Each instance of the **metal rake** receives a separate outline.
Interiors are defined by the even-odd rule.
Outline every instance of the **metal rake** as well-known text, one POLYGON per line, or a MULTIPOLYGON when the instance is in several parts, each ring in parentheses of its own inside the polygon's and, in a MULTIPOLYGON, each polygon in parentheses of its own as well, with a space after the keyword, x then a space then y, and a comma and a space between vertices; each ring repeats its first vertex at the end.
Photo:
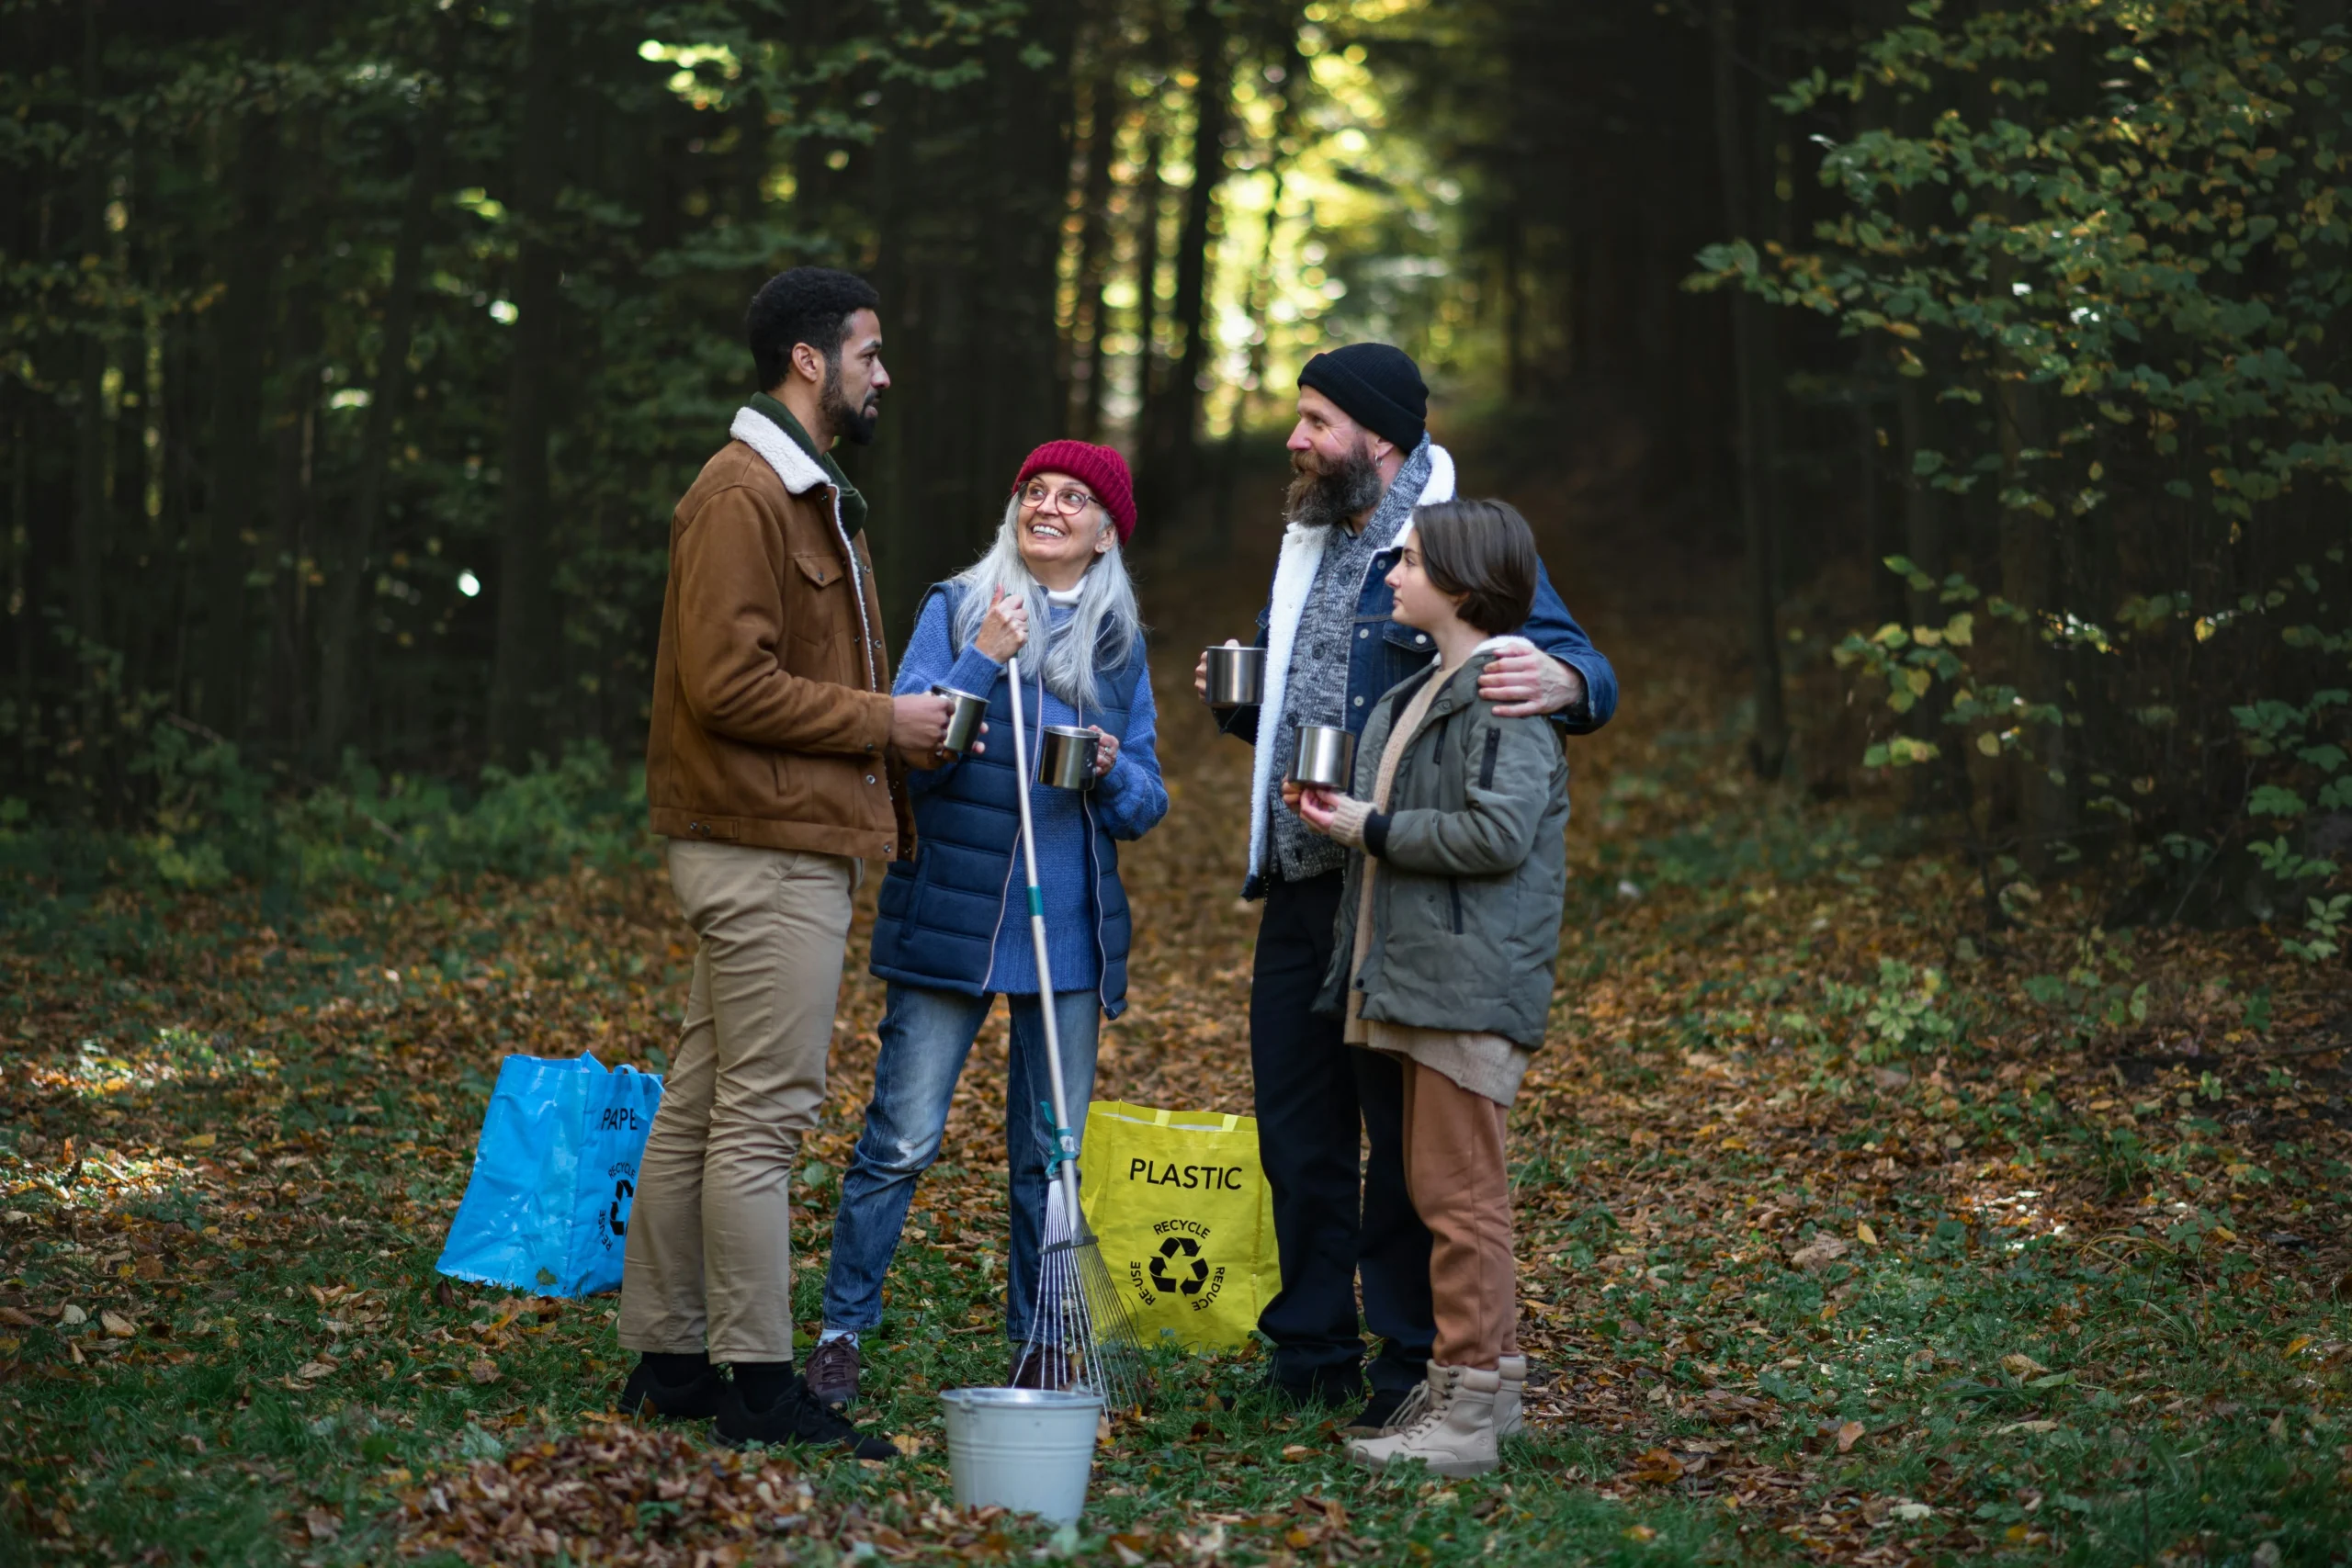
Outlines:
POLYGON ((1017 657, 1008 662, 1022 844, 1051 1091, 1056 1154, 1047 1165, 1048 1190, 1035 1317, 1020 1359, 1037 1368, 1041 1382, 1049 1387, 1084 1388, 1102 1396, 1106 1413, 1137 1409, 1149 1386, 1142 1340, 1080 1206, 1077 1144, 1069 1111, 1034 835, 1020 666, 1017 657))

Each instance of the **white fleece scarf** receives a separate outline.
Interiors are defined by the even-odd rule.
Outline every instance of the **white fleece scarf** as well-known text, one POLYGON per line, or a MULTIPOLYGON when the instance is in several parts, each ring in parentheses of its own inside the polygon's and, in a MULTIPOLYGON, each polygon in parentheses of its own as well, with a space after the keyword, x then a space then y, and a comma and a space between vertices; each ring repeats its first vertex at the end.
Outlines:
POLYGON ((773 469, 791 495, 798 496, 821 484, 831 491, 831 513, 848 568, 853 597, 857 606, 868 690, 878 690, 872 628, 868 624, 862 567, 840 515, 839 493, 822 468, 790 435, 771 420, 748 406, 739 410, 730 427, 730 435, 751 446, 773 469))
MULTIPOLYGON (((1298 626, 1329 535, 1328 528, 1292 524, 1285 530, 1271 593, 1264 689, 1254 750, 1250 797, 1250 834, 1248 875, 1253 882, 1262 874, 1267 852, 1266 843, 1275 760, 1280 748, 1287 677, 1298 626)), ((1430 446, 1430 473, 1415 505, 1451 500, 1455 496, 1455 467, 1448 451, 1433 443, 1430 446)), ((1393 536, 1378 547, 1387 549, 1410 525, 1410 513, 1393 536)))

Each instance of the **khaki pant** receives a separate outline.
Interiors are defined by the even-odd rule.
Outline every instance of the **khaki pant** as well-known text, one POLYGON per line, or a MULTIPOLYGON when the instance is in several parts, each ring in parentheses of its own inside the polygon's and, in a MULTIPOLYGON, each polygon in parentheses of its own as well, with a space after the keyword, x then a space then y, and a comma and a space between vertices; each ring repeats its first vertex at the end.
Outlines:
POLYGON ((826 1093, 826 1066, 860 862, 834 855, 673 840, 667 850, 672 884, 698 942, 684 1022, 644 1155, 627 1240, 617 1337, 625 1349, 708 1354, 715 1362, 783 1362, 794 1359, 790 1301, 789 1189, 802 1134, 813 1126, 826 1093))
POLYGON ((1416 1060, 1401 1063, 1404 1077, 1403 1133, 1407 1181, 1414 1207, 1433 1237, 1430 1269, 1435 1335, 1431 1359, 1442 1364, 1493 1371, 1503 1354, 1517 1354, 1515 1275, 1508 1170, 1503 1150, 1508 1110, 1416 1060))

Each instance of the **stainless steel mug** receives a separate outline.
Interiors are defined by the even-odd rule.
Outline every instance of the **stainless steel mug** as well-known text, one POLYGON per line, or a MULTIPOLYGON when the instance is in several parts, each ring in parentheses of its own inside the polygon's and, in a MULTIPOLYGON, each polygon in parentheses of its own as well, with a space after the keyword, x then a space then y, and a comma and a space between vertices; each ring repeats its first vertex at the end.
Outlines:
POLYGON ((1303 724, 1298 727, 1296 752, 1289 777, 1295 784, 1346 791, 1351 785, 1355 738, 1343 727, 1317 724, 1303 724))
POLYGON ((1229 709, 1262 702, 1265 652, 1262 648, 1227 644, 1206 649, 1206 700, 1213 708, 1229 709))
POLYGON ((1094 786, 1098 736, 1091 729, 1066 726, 1048 726, 1044 728, 1040 755, 1041 781, 1048 785, 1069 789, 1089 789, 1094 786))
POLYGON ((987 698, 935 682, 930 689, 931 694, 950 698, 954 704, 942 750, 960 756, 967 750, 979 732, 988 704, 987 698))

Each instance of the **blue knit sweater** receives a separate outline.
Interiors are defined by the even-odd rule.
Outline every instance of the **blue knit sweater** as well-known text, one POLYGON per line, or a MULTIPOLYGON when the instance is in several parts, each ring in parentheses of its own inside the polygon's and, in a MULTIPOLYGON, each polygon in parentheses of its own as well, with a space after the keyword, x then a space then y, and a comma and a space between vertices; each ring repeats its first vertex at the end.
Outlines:
MULTIPOLYGON (((1032 783, 1029 790, 1054 987, 1058 992, 1091 989, 1102 981, 1087 854, 1088 827, 1081 814, 1080 793, 1032 783)), ((1148 672, 1139 679, 1125 739, 1114 765, 1091 791, 1091 807, 1107 829, 1119 838, 1137 837, 1164 815, 1168 803, 1156 756, 1156 712, 1148 672)), ((926 692, 934 682, 987 696, 1006 678, 1006 669, 974 647, 955 651, 944 595, 931 596, 901 658, 894 690, 900 694, 926 692)), ((1016 852, 987 985, 989 991, 1034 995, 1039 989, 1025 900, 1018 890, 1025 875, 1016 852)), ((1023 694, 1032 776, 1036 769, 1043 725, 1081 726, 1096 722, 1041 686, 1034 663, 1023 661, 1023 694)), ((926 795, 946 781, 959 762, 909 773, 920 842, 926 795)), ((984 739, 991 755, 1012 758, 1012 737, 995 726, 984 739)), ((1054 604, 1051 616, 1057 630, 1072 613, 1069 605, 1054 604)))

